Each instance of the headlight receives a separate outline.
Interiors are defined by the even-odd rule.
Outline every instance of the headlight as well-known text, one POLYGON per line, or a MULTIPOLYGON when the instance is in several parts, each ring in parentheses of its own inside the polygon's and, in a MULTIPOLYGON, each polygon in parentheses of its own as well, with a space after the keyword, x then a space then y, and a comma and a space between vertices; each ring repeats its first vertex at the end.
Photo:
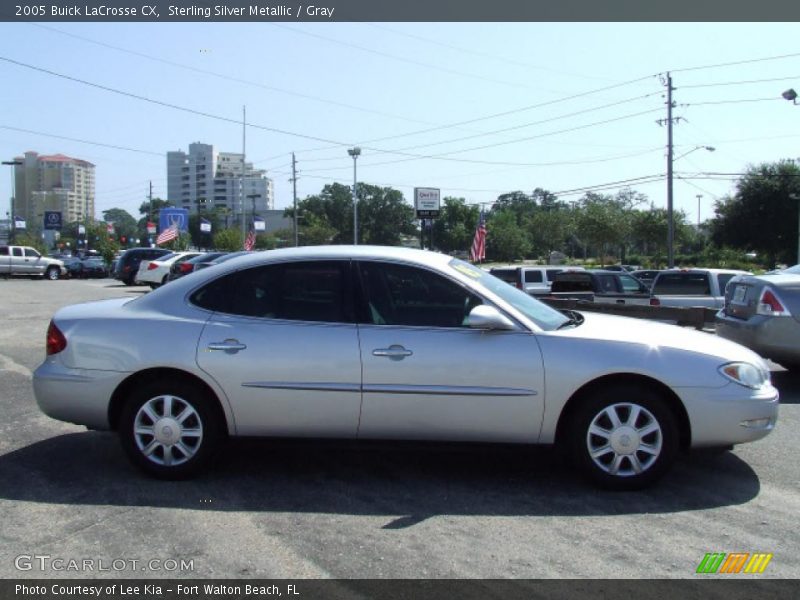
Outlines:
POLYGON ((725 364, 719 368, 719 372, 728 379, 734 382, 752 389, 757 389, 770 382, 770 377, 769 372, 749 363, 736 362, 725 364))

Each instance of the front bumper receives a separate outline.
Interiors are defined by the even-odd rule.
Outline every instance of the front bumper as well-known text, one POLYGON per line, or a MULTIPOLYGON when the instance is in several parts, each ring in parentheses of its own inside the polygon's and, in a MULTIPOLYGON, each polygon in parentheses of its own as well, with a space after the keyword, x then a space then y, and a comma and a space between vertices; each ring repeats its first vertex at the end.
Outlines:
POLYGON ((771 317, 759 315, 755 315, 746 320, 739 319, 728 316, 721 311, 715 317, 716 334, 726 339, 736 342, 749 348, 762 356, 780 363, 785 362, 800 364, 800 323, 790 317, 771 317))
POLYGON ((55 419, 89 427, 93 429, 110 429, 109 416, 109 406, 111 397, 115 389, 130 374, 121 372, 77 369, 70 369, 63 366, 58 359, 49 358, 33 373, 33 389, 39 407, 45 414, 55 419))
POLYGON ((722 446, 751 442, 763 438, 773 430, 777 421, 779 406, 779 394, 777 389, 770 385, 754 390, 734 383, 730 383, 720 388, 680 388, 676 390, 682 398, 689 418, 691 429, 691 448, 722 446))

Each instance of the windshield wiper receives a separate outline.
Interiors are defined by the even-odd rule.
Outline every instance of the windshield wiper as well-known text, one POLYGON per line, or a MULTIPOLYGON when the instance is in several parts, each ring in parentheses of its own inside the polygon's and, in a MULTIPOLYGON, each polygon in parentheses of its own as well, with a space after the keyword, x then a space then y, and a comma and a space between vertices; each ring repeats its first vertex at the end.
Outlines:
POLYGON ((566 309, 559 311, 563 314, 568 317, 568 320, 560 325, 557 329, 561 329, 574 326, 575 327, 579 326, 585 321, 584 316, 580 313, 573 310, 566 309))

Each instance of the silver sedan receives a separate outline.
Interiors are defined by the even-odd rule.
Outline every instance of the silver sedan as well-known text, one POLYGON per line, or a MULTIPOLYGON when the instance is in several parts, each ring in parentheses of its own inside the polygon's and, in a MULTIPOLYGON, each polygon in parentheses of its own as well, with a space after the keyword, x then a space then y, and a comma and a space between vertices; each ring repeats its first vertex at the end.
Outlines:
POLYGON ((558 445, 596 484, 617 489, 641 488, 661 477, 682 448, 736 445, 765 437, 775 426, 779 400, 763 359, 743 346, 706 334, 662 324, 596 314, 560 313, 468 263, 435 253, 397 248, 338 246, 278 250, 243 256, 191 275, 137 299, 117 299, 67 307, 55 313, 47 334, 47 358, 34 374, 34 389, 40 408, 51 417, 96 428, 117 430, 129 458, 147 473, 161 478, 181 478, 197 474, 226 436, 254 436, 410 440, 558 445))

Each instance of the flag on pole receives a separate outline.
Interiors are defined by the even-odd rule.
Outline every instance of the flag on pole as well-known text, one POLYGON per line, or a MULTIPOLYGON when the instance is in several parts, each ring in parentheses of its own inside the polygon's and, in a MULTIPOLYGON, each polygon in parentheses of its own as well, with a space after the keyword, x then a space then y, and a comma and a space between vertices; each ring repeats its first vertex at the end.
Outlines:
POLYGON ((261 232, 265 231, 265 219, 257 216, 255 217, 254 218, 254 224, 253 222, 254 230, 257 231, 261 232))
POLYGON ((15 215, 14 218, 14 228, 17 229, 26 229, 26 222, 24 218, 15 215))
POLYGON ((255 245, 256 237, 255 231, 251 228, 248 233, 244 242, 244 250, 248 251, 252 251, 255 245))
POLYGON ((487 233, 485 219, 485 213, 481 209, 479 222, 476 228, 472 246, 470 252, 470 260, 474 262, 480 261, 485 259, 485 253, 486 237, 487 233))
POLYGON ((212 229, 212 227, 211 222, 204 218, 201 218, 200 223, 200 231, 204 233, 210 233, 212 229))
POLYGON ((178 237, 179 236, 178 225, 177 223, 173 223, 171 226, 164 230, 160 233, 156 240, 156 245, 160 245, 168 242, 178 237))

